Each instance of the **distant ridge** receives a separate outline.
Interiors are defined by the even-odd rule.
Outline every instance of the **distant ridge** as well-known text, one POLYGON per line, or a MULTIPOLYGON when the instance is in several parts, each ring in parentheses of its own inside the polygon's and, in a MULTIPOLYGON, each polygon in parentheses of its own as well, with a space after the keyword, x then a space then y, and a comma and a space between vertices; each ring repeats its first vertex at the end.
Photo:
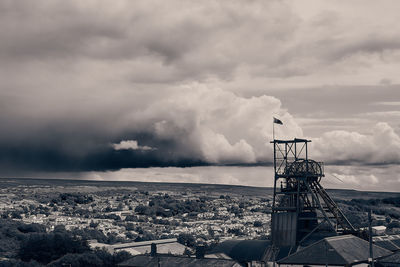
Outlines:
MULTIPOLYGON (((185 192, 185 190, 200 191, 217 194, 231 194, 249 196, 267 197, 273 193, 273 187, 261 187, 241 185, 216 184, 194 183, 159 182, 129 181, 123 181, 72 179, 38 178, 22 178, 4 177, 0 179, 0 188, 3 188, 13 186, 87 186, 110 187, 121 187, 121 189, 128 187, 134 187, 138 190, 151 191, 172 191, 185 192)), ((396 192, 386 192, 364 191, 360 191, 352 189, 326 189, 331 193, 334 198, 344 199, 361 198, 376 198, 399 197, 400 193, 396 192)))

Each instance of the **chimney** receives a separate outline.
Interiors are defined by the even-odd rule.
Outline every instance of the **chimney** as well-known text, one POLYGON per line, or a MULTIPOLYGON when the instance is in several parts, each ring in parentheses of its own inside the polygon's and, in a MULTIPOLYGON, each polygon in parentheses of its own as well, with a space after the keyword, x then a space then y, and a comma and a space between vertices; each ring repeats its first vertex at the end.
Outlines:
POLYGON ((205 249, 204 245, 200 245, 196 247, 196 257, 197 259, 201 259, 204 258, 205 254, 205 249))
POLYGON ((151 251, 150 256, 154 257, 157 256, 157 247, 155 243, 152 243, 151 246, 151 251))

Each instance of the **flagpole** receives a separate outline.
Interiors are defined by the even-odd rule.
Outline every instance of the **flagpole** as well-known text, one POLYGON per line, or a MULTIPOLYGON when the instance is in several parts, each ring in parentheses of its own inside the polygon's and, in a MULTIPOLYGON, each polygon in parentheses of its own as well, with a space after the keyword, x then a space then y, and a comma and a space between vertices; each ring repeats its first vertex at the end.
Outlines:
POLYGON ((273 129, 273 141, 275 141, 274 128, 274 123, 275 125, 274 119, 273 117, 273 123, 272 121, 273 129))

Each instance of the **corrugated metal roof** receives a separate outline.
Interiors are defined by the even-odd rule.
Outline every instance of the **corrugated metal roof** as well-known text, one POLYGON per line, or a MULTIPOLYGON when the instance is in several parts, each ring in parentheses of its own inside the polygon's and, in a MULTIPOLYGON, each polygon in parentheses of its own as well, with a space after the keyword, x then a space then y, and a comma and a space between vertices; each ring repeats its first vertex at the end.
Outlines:
POLYGON ((387 264, 396 264, 396 266, 399 266, 400 264, 400 252, 398 252, 391 255, 387 256, 386 256, 378 260, 377 261, 377 262, 387 264))
MULTIPOLYGON (((353 264, 359 262, 367 261, 369 256, 369 243, 363 239, 350 235, 343 235, 345 236, 340 236, 325 238, 277 262, 281 264, 306 264, 323 265, 327 264, 332 265, 342 265, 353 264)), ((377 258, 389 255, 393 252, 377 246, 373 244, 374 253, 374 257, 377 258)))
POLYGON ((389 250, 394 251, 400 250, 400 247, 399 247, 394 243, 390 240, 384 240, 382 241, 375 241, 374 244, 381 247, 389 250))
POLYGON ((389 250, 394 251, 400 250, 400 235, 388 235, 384 236, 377 236, 373 237, 373 240, 374 244, 375 244, 389 250))
POLYGON ((393 239, 391 240, 395 245, 400 247, 400 239, 393 239))
POLYGON ((233 260, 225 259, 206 258, 198 259, 190 257, 184 257, 165 255, 159 255, 155 257, 151 257, 150 255, 137 255, 126 261, 117 266, 132 267, 156 267, 160 266, 177 267, 187 266, 190 267, 211 266, 220 267, 242 267, 242 265, 233 260))

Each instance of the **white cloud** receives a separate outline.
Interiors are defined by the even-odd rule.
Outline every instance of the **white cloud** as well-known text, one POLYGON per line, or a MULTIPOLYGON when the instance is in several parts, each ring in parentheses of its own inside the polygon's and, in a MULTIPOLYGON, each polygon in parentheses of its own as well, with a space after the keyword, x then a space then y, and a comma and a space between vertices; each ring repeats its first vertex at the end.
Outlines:
POLYGON ((400 117, 400 111, 396 110, 394 111, 380 111, 372 112, 362 113, 358 115, 361 117, 376 117, 380 118, 387 119, 391 117, 400 117))
POLYGON ((189 153, 198 153, 205 161, 213 163, 253 163, 261 161, 270 161, 272 157, 272 149, 269 143, 272 139, 272 116, 278 116, 285 125, 276 127, 276 138, 293 138, 302 136, 302 131, 293 118, 286 110, 282 109, 280 101, 273 97, 265 96, 245 98, 219 88, 212 88, 196 83, 173 89, 170 95, 161 100, 156 102, 140 113, 140 119, 143 123, 152 122, 154 131, 159 139, 172 139, 182 144, 182 151, 191 148, 189 153))
POLYGON ((119 142, 121 143, 112 144, 113 148, 116 150, 130 150, 128 149, 135 150, 152 150, 156 149, 148 146, 139 146, 137 141, 135 140, 123 140, 119 142))
POLYGON ((376 124, 371 134, 361 134, 356 132, 338 131, 332 131, 324 133, 320 138, 314 138, 313 148, 314 154, 315 156, 329 163, 334 163, 351 164, 355 163, 366 164, 381 164, 400 163, 400 138, 399 136, 388 123, 381 122, 376 124))
POLYGON ((118 171, 98 172, 93 172, 81 173, 80 177, 85 179, 98 180, 127 181, 161 182, 181 182, 192 183, 215 184, 227 184, 253 186, 273 186, 273 167, 241 167, 209 166, 207 167, 175 168, 174 167, 164 168, 146 168, 122 169, 118 171))
POLYGON ((377 105, 392 106, 400 106, 400 101, 383 101, 381 102, 376 102, 373 104, 377 105))
POLYGON ((387 165, 381 166, 377 165, 363 166, 354 166, 332 165, 325 167, 325 177, 321 179, 323 186, 327 188, 341 188, 376 191, 388 191, 395 192, 400 190, 400 185, 397 180, 400 179, 400 166, 396 164, 393 165, 387 165))

